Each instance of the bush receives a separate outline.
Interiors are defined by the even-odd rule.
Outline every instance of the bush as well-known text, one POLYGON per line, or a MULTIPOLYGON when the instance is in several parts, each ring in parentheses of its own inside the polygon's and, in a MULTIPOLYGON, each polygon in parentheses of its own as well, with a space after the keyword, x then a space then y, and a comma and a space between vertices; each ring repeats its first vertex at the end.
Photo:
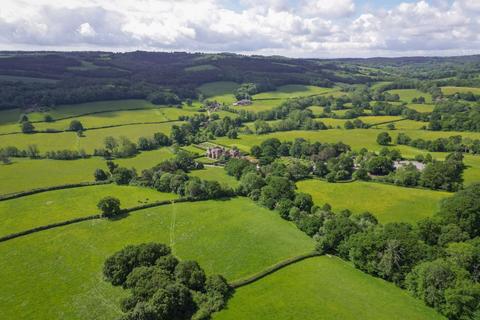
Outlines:
POLYGON ((392 139, 390 135, 386 132, 381 132, 383 133, 379 133, 376 140, 378 144, 387 146, 388 145, 392 142, 392 139))
POLYGON ((95 182, 96 181, 106 181, 108 179, 109 175, 102 169, 96 169, 94 173, 95 182))
POLYGON ((108 218, 116 216, 120 214, 121 213, 120 204, 120 200, 116 198, 109 196, 102 198, 98 203, 97 206, 102 212, 102 216, 108 217, 108 218))

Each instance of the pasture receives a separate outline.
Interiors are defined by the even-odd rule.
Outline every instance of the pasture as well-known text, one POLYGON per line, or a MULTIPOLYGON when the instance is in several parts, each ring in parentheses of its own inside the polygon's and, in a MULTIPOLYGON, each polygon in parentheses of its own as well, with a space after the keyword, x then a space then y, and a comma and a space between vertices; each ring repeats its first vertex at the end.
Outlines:
POLYGON ((351 265, 336 257, 323 256, 305 260, 289 266, 254 283, 238 289, 225 310, 213 315, 213 320, 248 320, 252 319, 273 320, 289 320, 293 319, 312 320, 357 319, 380 320, 389 319, 393 320, 414 319, 445 319, 432 309, 428 308, 424 304, 393 284, 368 275, 356 269, 351 265))
POLYGON ((101 198, 108 196, 114 196, 120 200, 122 208, 127 208, 143 204, 157 201, 174 199, 178 197, 175 193, 162 193, 152 189, 129 186, 120 186, 111 184, 107 185, 92 186, 46 192, 15 199, 0 202, 0 232, 0 236, 3 236, 36 227, 72 219, 100 213, 96 205, 101 198))
MULTIPOLYGON (((12 163, 7 165, 0 164, 0 175, 2 179, 0 186, 0 194, 12 193, 37 188, 90 181, 94 180, 93 174, 96 168, 101 168, 106 169, 105 159, 98 157, 90 157, 92 158, 78 160, 20 159, 18 158, 12 159, 12 163)), ((133 158, 120 159, 116 159, 115 163, 128 168, 135 167, 139 173, 143 170, 154 166, 160 162, 173 156, 172 151, 168 148, 162 148, 154 151, 143 152, 133 158)))
POLYGON ((423 113, 429 112, 432 112, 435 106, 432 104, 415 104, 410 103, 406 106, 409 108, 423 113))
POLYGON ((223 167, 217 167, 207 166, 203 169, 199 170, 194 170, 189 173, 190 176, 198 177, 204 180, 212 180, 220 182, 223 185, 233 188, 238 186, 239 182, 233 177, 228 175, 223 167))
POLYGON ((391 94, 397 94, 400 96, 400 100, 407 103, 412 103, 412 99, 422 97, 424 97, 427 104, 431 104, 432 102, 432 98, 431 94, 419 91, 420 90, 414 89, 397 89, 393 90, 388 90, 387 92, 391 94))
POLYGON ((314 241, 297 229, 294 225, 283 220, 276 214, 260 207, 248 199, 239 198, 231 200, 174 204, 135 212, 125 218, 115 221, 103 220, 89 221, 38 233, 6 242, 0 246, 0 280, 4 294, 0 296, 0 307, 2 318, 7 319, 113 319, 119 316, 119 301, 126 292, 103 281, 102 268, 105 258, 127 245, 154 241, 168 244, 173 248, 174 254, 182 259, 194 259, 209 273, 220 273, 230 280, 241 278, 258 272, 271 265, 290 257, 313 251, 314 241))
POLYGON ((441 87, 441 90, 443 94, 449 96, 449 95, 453 95, 457 93, 467 93, 472 92, 473 94, 480 95, 480 88, 474 87, 461 87, 447 86, 445 87, 441 87))
POLYGON ((66 149, 71 150, 79 150, 84 149, 88 154, 92 154, 95 149, 104 147, 104 140, 108 135, 117 138, 123 136, 129 138, 132 142, 136 143, 139 137, 152 137, 155 132, 162 132, 168 135, 172 126, 181 124, 183 122, 167 122, 169 123, 151 124, 143 124, 109 128, 105 128, 94 130, 88 130, 84 132, 82 137, 78 137, 75 132, 47 133, 21 134, 9 135, 0 137, 0 147, 15 146, 20 149, 25 149, 30 145, 37 145, 41 154, 47 151, 60 150, 66 149))
POLYGON ((277 88, 277 90, 273 91, 264 92, 257 94, 252 97, 254 100, 263 99, 282 99, 307 96, 327 94, 340 91, 336 88, 326 88, 314 86, 300 85, 285 85, 277 88))
POLYGON ((335 212, 347 209, 357 214, 368 211, 374 214, 381 223, 394 222, 408 222, 412 223, 426 217, 431 216, 437 211, 441 200, 451 195, 450 193, 444 192, 402 187, 378 183, 357 181, 349 183, 329 183, 325 181, 314 179, 297 182, 298 191, 311 194, 314 200, 315 204, 321 206, 326 203, 330 204, 335 212))

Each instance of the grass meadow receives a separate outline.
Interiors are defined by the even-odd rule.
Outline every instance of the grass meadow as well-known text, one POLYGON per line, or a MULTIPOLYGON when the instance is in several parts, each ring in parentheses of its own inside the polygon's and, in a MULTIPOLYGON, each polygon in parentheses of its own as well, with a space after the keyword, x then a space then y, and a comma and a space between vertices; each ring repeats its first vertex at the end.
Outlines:
POLYGON ((393 222, 408 222, 412 223, 426 217, 431 216, 437 211, 441 200, 450 196, 451 193, 436 191, 402 187, 371 182, 365 182, 357 181, 349 183, 330 183, 315 179, 302 181, 297 183, 298 191, 307 193, 312 195, 315 203, 320 206, 326 203, 330 204, 335 212, 346 209, 358 214, 368 211, 374 214, 382 223, 393 222))
POLYGON ((120 186, 112 184, 51 191, 20 198, 0 202, 0 232, 0 236, 4 236, 10 234, 40 226, 95 214, 100 213, 100 210, 96 206, 99 200, 107 196, 114 196, 120 200, 122 208, 127 208, 150 202, 174 199, 179 197, 175 194, 171 193, 162 193, 152 189, 129 186, 120 186))
POLYGON ((135 212, 123 219, 114 221, 104 220, 89 221, 38 233, 6 242, 0 246, 0 280, 4 294, 0 296, 0 307, 3 319, 114 319, 120 315, 119 300, 127 294, 121 288, 113 287, 102 279, 102 266, 106 257, 128 245, 155 241, 168 244, 179 258, 196 260, 209 273, 220 273, 230 280, 238 279, 258 272, 271 265, 290 257, 309 252, 314 249, 314 242, 294 226, 270 211, 260 207, 248 199, 239 198, 232 200, 174 204, 135 212))
MULTIPOLYGON (((2 178, 0 185, 0 194, 12 193, 37 188, 90 181, 94 180, 93 174, 96 168, 101 168, 106 169, 105 159, 98 157, 92 157, 88 159, 72 160, 52 160, 44 159, 40 160, 24 159, 12 159, 12 163, 8 165, 0 164, 0 175, 2 178)), ((144 169, 152 167, 160 162, 173 156, 172 151, 168 148, 162 148, 154 151, 143 152, 133 158, 121 159, 114 160, 118 165, 130 168, 135 167, 139 173, 144 169)))
POLYGON ((214 180, 219 182, 223 185, 234 188, 240 184, 234 177, 228 175, 223 167, 210 167, 206 166, 204 169, 198 170, 194 170, 189 173, 190 176, 198 177, 204 180, 214 180))
POLYGON ((396 89, 394 90, 390 90, 386 91, 392 94, 397 94, 400 96, 400 100, 407 103, 411 103, 414 98, 424 97, 427 104, 431 104, 432 102, 432 98, 431 94, 419 91, 420 90, 412 89, 396 89))
POLYGON ((257 94, 252 97, 254 100, 259 99, 282 99, 298 97, 309 96, 314 95, 327 94, 340 91, 338 88, 326 88, 314 86, 298 85, 285 85, 277 88, 277 90, 273 91, 264 92, 257 94))
POLYGON ((323 256, 305 260, 289 266, 254 283, 238 289, 233 297, 228 303, 227 308, 214 315, 213 320, 248 320, 252 319, 273 320, 289 320, 293 319, 312 320, 362 319, 379 320, 389 319, 393 320, 414 319, 445 319, 432 309, 428 308, 424 304, 393 284, 366 274, 356 269, 351 265, 335 257, 323 256))
POLYGON ((30 145, 36 145, 42 154, 47 151, 60 150, 66 149, 71 150, 79 150, 84 149, 88 154, 92 154, 95 149, 104 147, 104 140, 108 135, 117 138, 124 136, 128 138, 133 142, 136 143, 139 137, 152 137, 155 132, 162 132, 168 135, 172 126, 180 124, 184 122, 168 122, 170 123, 152 124, 143 124, 120 127, 107 128, 95 130, 88 130, 84 132, 82 137, 78 137, 75 132, 49 133, 19 134, 3 136, 0 137, 0 147, 15 146, 20 149, 25 149, 30 145))
POLYGON ((461 87, 447 86, 445 87, 441 87, 441 90, 444 95, 453 95, 456 93, 465 93, 472 92, 473 94, 480 95, 480 88, 474 87, 461 87))

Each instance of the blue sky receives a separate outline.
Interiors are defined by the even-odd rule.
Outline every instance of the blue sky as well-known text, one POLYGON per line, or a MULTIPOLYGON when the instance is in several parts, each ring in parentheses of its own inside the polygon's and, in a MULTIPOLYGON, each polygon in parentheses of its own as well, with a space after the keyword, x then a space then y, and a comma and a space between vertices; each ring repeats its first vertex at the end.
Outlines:
POLYGON ((2 0, 0 11, 0 50, 101 50, 118 51, 141 50, 208 52, 233 52, 245 54, 283 55, 295 57, 362 57, 385 56, 440 55, 459 55, 480 53, 480 0, 263 0, 64 0, 60 1, 42 0, 2 0))

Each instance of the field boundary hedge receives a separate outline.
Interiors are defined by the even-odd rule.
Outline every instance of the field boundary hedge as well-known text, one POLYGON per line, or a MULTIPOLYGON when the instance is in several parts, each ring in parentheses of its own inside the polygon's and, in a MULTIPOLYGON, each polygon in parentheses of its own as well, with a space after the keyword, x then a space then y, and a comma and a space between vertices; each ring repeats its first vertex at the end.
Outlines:
MULTIPOLYGON (((42 226, 37 227, 0 237, 0 243, 3 242, 35 233, 77 223, 91 220, 108 219, 108 217, 105 217, 101 214, 95 214, 87 216, 54 223, 42 226)), ((164 200, 150 203, 129 208, 123 209, 121 211, 121 215, 124 215, 133 212, 154 207, 168 205, 176 203, 205 201, 210 199, 202 199, 182 198, 178 198, 180 199, 164 200)), ((116 220, 114 218, 110 220, 116 220)))
POLYGON ((0 195, 0 201, 4 201, 18 198, 31 195, 45 192, 52 191, 67 189, 82 187, 101 185, 109 184, 113 182, 110 181, 100 181, 96 182, 84 182, 72 184, 68 184, 53 186, 49 187, 39 188, 13 193, 8 194, 0 195))
MULTIPOLYGON (((61 117, 53 119, 53 122, 58 121, 72 119, 74 118, 87 116, 91 115, 107 113, 112 112, 127 111, 146 110, 150 110, 161 109, 159 108, 129 108, 125 109, 115 109, 109 110, 95 111, 76 115, 61 117)), ((39 120, 35 121, 31 121, 31 123, 49 123, 49 122, 42 120, 39 120)))
POLYGON ((272 266, 271 266, 264 270, 247 278, 242 279, 234 281, 228 284, 233 288, 237 289, 255 282, 281 269, 298 262, 311 258, 320 256, 324 255, 318 252, 312 252, 307 254, 306 254, 287 259, 272 266))
POLYGON ((367 128, 369 128, 380 125, 386 124, 399 122, 404 121, 409 119, 403 118, 403 119, 399 119, 386 121, 377 123, 369 124, 367 124, 367 128))
MULTIPOLYGON (((142 125, 159 124, 175 122, 179 122, 182 120, 175 120, 154 121, 150 122, 136 122, 120 124, 95 127, 88 128, 84 128, 83 131, 90 131, 95 130, 112 128, 119 127, 135 125, 142 125)), ((31 133, 24 133, 20 131, 16 132, 4 133, 0 133, 0 136, 12 135, 21 134, 53 134, 71 132, 76 132, 68 129, 62 130, 53 129, 51 130, 44 130, 40 131, 36 130, 31 133)))

